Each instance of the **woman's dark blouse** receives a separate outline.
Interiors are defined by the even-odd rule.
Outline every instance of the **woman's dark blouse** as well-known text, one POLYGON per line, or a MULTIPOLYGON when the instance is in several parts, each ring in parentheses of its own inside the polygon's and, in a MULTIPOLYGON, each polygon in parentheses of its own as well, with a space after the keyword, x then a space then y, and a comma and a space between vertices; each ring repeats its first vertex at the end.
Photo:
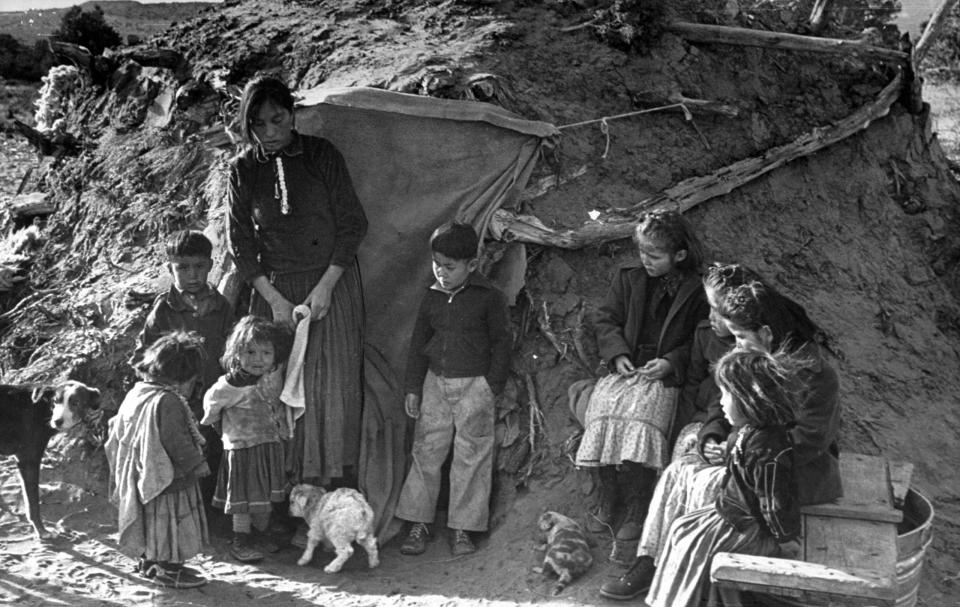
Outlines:
POLYGON ((342 155, 328 140, 295 133, 293 142, 276 155, 266 156, 256 148, 246 151, 233 163, 230 176, 228 230, 230 248, 242 277, 249 282, 261 275, 279 274, 326 269, 329 265, 350 266, 367 228, 367 220, 354 189, 342 155), (290 214, 282 214, 277 160, 278 155, 282 162, 290 214))

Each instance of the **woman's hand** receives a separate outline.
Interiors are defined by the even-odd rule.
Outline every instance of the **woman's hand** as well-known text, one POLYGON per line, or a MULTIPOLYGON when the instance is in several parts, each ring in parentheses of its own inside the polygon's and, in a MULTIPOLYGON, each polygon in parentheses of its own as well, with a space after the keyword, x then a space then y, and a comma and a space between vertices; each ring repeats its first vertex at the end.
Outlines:
POLYGON ((303 303, 311 309, 311 319, 315 321, 320 320, 326 316, 329 311, 332 297, 332 287, 328 287, 326 283, 321 280, 311 291, 303 303))
POLYGON ((622 376, 627 377, 636 373, 636 369, 627 355, 619 355, 613 361, 616 372, 622 376))
POLYGON ((295 306, 290 302, 282 297, 270 303, 274 322, 290 328, 294 327, 293 311, 295 306))
POLYGON ((420 415, 420 396, 413 394, 406 394, 404 405, 406 414, 413 419, 418 419, 420 415))
POLYGON ((715 465, 721 465, 724 461, 724 447, 716 439, 708 438, 705 442, 703 448, 703 454, 708 463, 715 465))
POLYGON ((283 296, 269 281, 265 275, 259 275, 251 281, 253 287, 270 306, 272 312, 273 320, 278 323, 289 328, 294 328, 293 314, 294 305, 283 296))
POLYGON ((671 374, 673 370, 672 364, 668 360, 661 358, 657 358, 649 361, 637 371, 641 376, 651 380, 662 380, 671 374))
POLYGON ((329 312, 331 303, 333 290, 344 271, 343 267, 335 265, 330 265, 325 272, 315 287, 313 288, 303 304, 309 306, 311 310, 311 317, 314 321, 323 319, 329 312))

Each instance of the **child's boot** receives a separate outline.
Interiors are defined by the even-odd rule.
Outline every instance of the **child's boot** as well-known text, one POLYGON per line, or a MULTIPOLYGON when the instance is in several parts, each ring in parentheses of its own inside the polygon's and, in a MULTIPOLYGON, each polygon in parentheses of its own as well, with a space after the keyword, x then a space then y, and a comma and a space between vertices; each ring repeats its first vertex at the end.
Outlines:
POLYGON ((263 554, 255 548, 250 533, 238 533, 234 534, 229 548, 229 552, 232 557, 241 562, 246 563, 258 562, 264 558, 263 554))
POLYGON ((616 506, 618 494, 617 472, 615 466, 600 466, 598 470, 598 497, 596 505, 587 518, 587 528, 589 532, 597 533, 609 530, 613 523, 616 513, 616 506))

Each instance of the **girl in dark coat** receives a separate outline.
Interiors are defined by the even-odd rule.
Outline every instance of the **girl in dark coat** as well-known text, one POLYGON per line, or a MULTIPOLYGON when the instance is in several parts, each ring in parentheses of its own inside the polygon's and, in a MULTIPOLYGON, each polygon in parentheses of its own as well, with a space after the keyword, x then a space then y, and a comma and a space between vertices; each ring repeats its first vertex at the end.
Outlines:
POLYGON ((644 216, 636 228, 634 238, 641 264, 618 269, 604 304, 598 310, 595 323, 600 355, 613 373, 599 381, 591 394, 584 418, 584 432, 576 458, 577 465, 599 468, 600 498, 595 517, 603 524, 612 525, 619 492, 615 466, 622 465, 626 515, 617 537, 626 540, 638 538, 641 524, 655 484, 657 471, 666 465, 669 454, 668 436, 675 416, 678 387, 682 385, 695 328, 699 321, 707 317, 708 308, 699 274, 703 258, 701 245, 688 221, 678 212, 653 212, 644 216))

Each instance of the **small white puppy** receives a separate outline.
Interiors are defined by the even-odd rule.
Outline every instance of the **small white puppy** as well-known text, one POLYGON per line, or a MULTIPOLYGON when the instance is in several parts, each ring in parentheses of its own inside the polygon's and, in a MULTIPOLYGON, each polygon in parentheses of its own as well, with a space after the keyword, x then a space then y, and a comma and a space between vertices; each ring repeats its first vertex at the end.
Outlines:
POLYGON ((290 515, 305 519, 309 527, 306 549, 297 564, 304 567, 311 561, 316 546, 321 542, 335 550, 337 557, 323 569, 328 573, 338 573, 344 564, 353 554, 352 541, 356 542, 363 546, 368 556, 368 566, 373 568, 379 565, 377 542, 374 530, 374 515, 372 509, 361 493, 353 489, 341 488, 328 493, 323 488, 305 484, 295 486, 290 495, 290 515))

